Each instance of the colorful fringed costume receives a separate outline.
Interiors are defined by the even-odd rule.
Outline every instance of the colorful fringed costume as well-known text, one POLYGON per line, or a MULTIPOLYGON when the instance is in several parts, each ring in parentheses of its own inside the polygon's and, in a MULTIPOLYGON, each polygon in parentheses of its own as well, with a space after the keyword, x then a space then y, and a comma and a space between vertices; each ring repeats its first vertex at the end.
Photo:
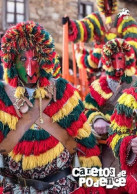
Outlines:
MULTIPOLYGON (((72 164, 72 156, 69 152, 58 140, 36 124, 33 124, 31 128, 28 129, 18 143, 10 153, 5 157, 6 173, 12 177, 13 175, 30 179, 42 179, 61 170, 66 168, 72 164)), ((44 99, 46 94, 45 88, 50 82, 50 78, 52 78, 52 72, 55 62, 55 54, 53 40, 49 33, 43 29, 43 27, 33 22, 28 22, 24 23, 20 23, 10 28, 6 33, 2 39, 2 58, 4 66, 4 78, 9 85, 16 88, 15 97, 19 98, 24 95, 29 98, 29 97, 24 88, 18 85, 19 79, 14 63, 15 59, 19 52, 26 48, 32 48, 35 44, 35 48, 39 54, 39 65, 40 69, 39 86, 35 91, 35 93, 31 99, 32 103, 40 96, 44 99)), ((84 107, 76 90, 65 79, 60 78, 56 80, 56 101, 52 100, 49 105, 45 108, 44 113, 52 118, 53 122, 57 122, 69 135, 76 139, 77 143, 77 147, 83 152, 78 152, 78 155, 81 166, 87 167, 102 166, 98 157, 100 152, 98 147, 96 145, 96 140, 93 134, 91 134, 91 129, 83 112, 84 107), (82 155, 84 151, 85 155, 82 155)), ((13 104, 6 93, 4 88, 4 84, 0 83, 0 142, 2 142, 10 131, 11 130, 16 130, 16 125, 19 120, 19 118, 14 108, 13 104)), ((70 175, 59 180, 48 190, 40 193, 71 193, 77 186, 75 179, 70 175)), ((22 188, 18 185, 14 185, 9 182, 4 187, 4 192, 8 191, 12 192, 33 193, 38 192, 33 188, 26 187, 22 188)))
POLYGON ((93 49, 90 50, 82 49, 77 53, 76 58, 78 66, 87 68, 88 71, 98 69, 100 63, 99 62, 101 58, 101 51, 104 44, 108 41, 115 38, 122 38, 126 40, 133 48, 136 54, 137 54, 137 24, 133 17, 130 15, 128 10, 122 10, 122 11, 118 13, 117 10, 117 0, 112 0, 113 8, 112 6, 111 16, 106 18, 105 13, 104 7, 105 1, 103 0, 97 0, 98 8, 99 8, 99 12, 92 13, 83 19, 79 20, 70 20, 70 26, 71 28, 69 32, 69 40, 74 42, 76 43, 80 41, 81 42, 89 42, 93 41, 94 43, 93 49), (108 24, 106 23, 111 22, 108 24))
MULTIPOLYGON (((116 39, 109 41, 103 48, 102 61, 104 70, 106 71, 106 76, 103 76, 93 82, 90 87, 90 93, 86 96, 84 104, 85 106, 86 111, 86 115, 88 119, 88 122, 94 125, 95 121, 99 119, 103 119, 109 123, 110 121, 110 117, 113 111, 115 103, 124 88, 128 88, 130 87, 132 82, 134 82, 137 78, 134 76, 135 72, 135 56, 134 52, 132 48, 127 42, 122 39, 116 39), (116 81, 115 71, 116 71, 112 65, 112 61, 111 60, 114 53, 120 52, 122 51, 123 52, 125 56, 126 64, 123 76, 122 77, 121 76, 119 81, 116 81)), ((102 157, 101 155, 102 163, 103 167, 115 167, 118 173, 119 167, 118 162, 113 155, 112 151, 110 149, 107 145, 102 145, 102 157)), ((102 139, 107 138, 107 137, 102 136, 102 139)))
POLYGON ((130 150, 129 147, 132 139, 136 137, 137 133, 136 132, 136 116, 134 116, 134 112, 137 108, 137 87, 131 87, 131 88, 124 90, 123 93, 118 100, 118 102, 111 117, 111 126, 110 126, 108 142, 113 151, 115 156, 119 159, 122 170, 126 170, 127 176, 127 183, 126 187, 129 193, 132 194, 136 193, 137 189, 137 181, 136 177, 137 171, 137 164, 136 160, 137 158, 135 154, 132 160, 133 161, 129 163, 130 150))

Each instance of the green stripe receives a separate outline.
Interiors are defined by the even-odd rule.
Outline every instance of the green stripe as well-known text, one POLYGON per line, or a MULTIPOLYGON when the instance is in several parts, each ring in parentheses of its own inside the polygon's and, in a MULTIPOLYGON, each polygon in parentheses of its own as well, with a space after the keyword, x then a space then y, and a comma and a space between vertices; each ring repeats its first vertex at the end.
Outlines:
POLYGON ((132 77, 130 76, 125 76, 125 74, 121 77, 121 81, 126 83, 129 84, 132 82, 132 77))
POLYGON ((91 39, 93 32, 91 28, 90 28, 88 23, 86 23, 88 22, 84 20, 83 22, 84 22, 87 32, 87 40, 84 41, 87 42, 91 39))
POLYGON ((94 98, 91 97, 90 93, 86 96, 85 101, 86 103, 91 104, 98 109, 99 109, 99 107, 97 103, 94 99, 94 98))
POLYGON ((131 109, 131 108, 126 106, 122 104, 117 104, 116 107, 117 113, 120 114, 125 114, 127 118, 128 117, 132 117, 133 113, 133 109, 131 109))
POLYGON ((83 104, 79 99, 79 103, 68 116, 66 116, 57 123, 62 127, 65 128, 65 129, 70 127, 72 123, 78 120, 81 113, 83 112, 84 108, 83 104))
POLYGON ((56 87, 57 91, 56 92, 56 96, 57 100, 59 100, 63 98, 64 93, 66 89, 66 86, 68 83, 65 79, 61 78, 59 78, 56 83, 56 87))
POLYGON ((94 29, 98 36, 100 37, 101 36, 101 32, 98 26, 94 20, 88 17, 87 17, 92 24, 94 25, 94 29))
POLYGON ((98 111, 95 110, 90 110, 86 113, 86 117, 89 118, 89 116, 93 113, 98 111))
POLYGON ((117 143, 114 149, 115 155, 117 157, 119 157, 120 146, 122 141, 124 138, 120 138, 117 143))
POLYGON ((96 144, 96 140, 94 135, 92 134, 90 134, 90 136, 86 138, 81 139, 77 139, 77 142, 87 147, 88 148, 93 148, 96 144))
POLYGON ((124 36, 124 39, 131 38, 137 38, 137 33, 130 33, 132 32, 128 33, 124 36))
POLYGON ((12 66, 11 68, 7 70, 8 77, 12 79, 17 76, 17 72, 15 66, 12 66))
POLYGON ((10 130, 9 126, 8 125, 4 125, 1 121, 0 123, 0 130, 4 136, 5 137, 6 137, 10 130))
POLYGON ((81 38, 80 27, 77 21, 75 20, 74 22, 77 28, 78 33, 76 38, 74 42, 76 43, 77 42, 81 40, 81 38))
POLYGON ((11 100, 9 98, 6 93, 4 89, 4 86, 2 82, 0 82, 0 98, 4 103, 6 106, 11 106, 12 104, 11 100))
POLYGON ((128 59, 130 60, 126 61, 126 65, 128 66, 132 64, 134 61, 134 59, 128 59))
POLYGON ((36 140, 37 141, 44 140, 50 137, 50 134, 43 129, 36 130, 30 129, 27 131, 26 131, 22 138, 21 137, 20 142, 27 141, 31 141, 36 140))
POLYGON ((48 73, 43 69, 38 70, 40 71, 40 75, 41 77, 45 77, 49 80, 51 78, 52 74, 50 73, 48 73))
POLYGON ((128 28, 127 27, 131 27, 129 26, 133 24, 136 25, 137 25, 137 23, 133 20, 128 21, 128 22, 125 20, 124 19, 125 22, 122 27, 122 30, 124 30, 124 27, 125 29, 126 27, 128 32, 128 28))

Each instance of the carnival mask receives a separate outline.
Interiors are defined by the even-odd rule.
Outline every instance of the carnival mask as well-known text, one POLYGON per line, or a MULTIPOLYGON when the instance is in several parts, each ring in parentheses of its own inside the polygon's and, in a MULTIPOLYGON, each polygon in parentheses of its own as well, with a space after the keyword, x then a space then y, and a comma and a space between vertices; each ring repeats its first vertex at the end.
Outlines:
POLYGON ((115 54, 114 53, 111 57, 112 63, 112 65, 115 70, 115 75, 118 79, 119 76, 119 78, 124 74, 125 66, 125 58, 124 53, 120 52, 115 54))
POLYGON ((24 84, 36 84, 38 80, 39 76, 39 68, 38 57, 36 51, 34 49, 30 49, 30 50, 20 52, 22 53, 18 55, 15 62, 17 64, 15 64, 19 77, 24 84))
POLYGON ((105 16, 107 16, 107 17, 112 15, 113 1, 114 0, 104 0, 105 16))

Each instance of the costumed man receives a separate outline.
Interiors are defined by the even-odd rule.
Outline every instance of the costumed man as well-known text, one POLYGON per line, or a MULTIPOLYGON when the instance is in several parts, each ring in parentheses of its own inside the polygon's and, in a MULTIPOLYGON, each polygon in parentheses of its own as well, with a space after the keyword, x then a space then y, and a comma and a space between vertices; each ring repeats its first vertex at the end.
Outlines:
POLYGON ((126 40, 133 48, 136 54, 137 54, 137 24, 133 17, 130 15, 129 10, 125 9, 123 9, 120 13, 118 10, 118 1, 116 0, 96 0, 99 12, 94 12, 89 15, 86 17, 80 20, 69 20, 69 18, 65 19, 69 21, 69 40, 75 42, 75 43, 80 42, 89 42, 93 41, 94 44, 93 49, 89 50, 89 51, 85 49, 79 49, 78 47, 77 51, 76 58, 78 66, 81 67, 87 68, 87 72, 92 72, 98 69, 101 65, 100 61, 101 57, 101 51, 104 44, 108 41, 115 38, 121 38, 126 40))
POLYGON ((57 79, 52 79, 53 69, 55 64, 56 56, 53 39, 49 33, 40 25, 31 21, 18 24, 8 29, 2 39, 2 52, 1 56, 4 68, 4 79, 7 83, 0 83, 0 147, 1 159, 3 155, 4 162, 0 161, 0 173, 5 177, 3 193, 64 193, 68 194, 78 188, 77 182, 71 174, 72 160, 75 154, 77 165, 79 160, 80 165, 85 167, 102 166, 98 157, 100 151, 96 144, 96 140, 93 134, 91 134, 91 128, 87 122, 87 119, 84 113, 84 107, 76 90, 65 80, 61 78, 57 79))
POLYGON ((121 167, 122 170, 126 170, 127 177, 126 182, 126 188, 129 194, 136 194, 137 192, 137 81, 131 88, 127 89, 124 90, 123 93, 118 100, 113 113, 111 117, 111 123, 109 131, 109 135, 108 142, 113 151, 115 156, 119 159, 121 167))
MULTIPOLYGON (((86 96, 84 104, 85 104, 86 114, 88 121, 92 126, 95 131, 101 138, 101 140, 106 140, 108 136, 108 131, 110 123, 110 116, 114 109, 115 104, 123 89, 129 88, 134 81, 137 80, 136 76, 133 76, 136 70, 135 65, 136 61, 135 58, 135 54, 133 48, 125 40, 117 38, 107 42, 104 46, 102 52, 102 56, 101 61, 102 59, 103 68, 105 71, 106 75, 101 77, 93 82, 90 87, 90 93, 86 96)), ((103 168, 108 167, 106 168, 114 167, 116 171, 116 175, 119 171, 119 164, 118 160, 114 156, 112 150, 105 144, 100 144, 101 150, 101 159, 103 168)))

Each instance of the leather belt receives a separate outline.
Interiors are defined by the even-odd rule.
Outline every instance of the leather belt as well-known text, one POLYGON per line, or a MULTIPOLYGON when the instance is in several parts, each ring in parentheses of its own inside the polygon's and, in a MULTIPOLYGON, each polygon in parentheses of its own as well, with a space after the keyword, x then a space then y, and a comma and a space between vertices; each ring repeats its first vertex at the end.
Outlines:
POLYGON ((14 184, 18 184, 22 187, 27 187, 25 186, 32 187, 37 190, 42 191, 46 190, 53 186, 56 181, 61 179, 71 174, 71 168, 69 167, 65 169, 57 172, 57 173, 52 174, 42 179, 37 180, 35 179, 27 179, 20 177, 12 177, 12 178, 7 175, 3 172, 0 173, 5 177, 8 178, 11 183, 14 184))

